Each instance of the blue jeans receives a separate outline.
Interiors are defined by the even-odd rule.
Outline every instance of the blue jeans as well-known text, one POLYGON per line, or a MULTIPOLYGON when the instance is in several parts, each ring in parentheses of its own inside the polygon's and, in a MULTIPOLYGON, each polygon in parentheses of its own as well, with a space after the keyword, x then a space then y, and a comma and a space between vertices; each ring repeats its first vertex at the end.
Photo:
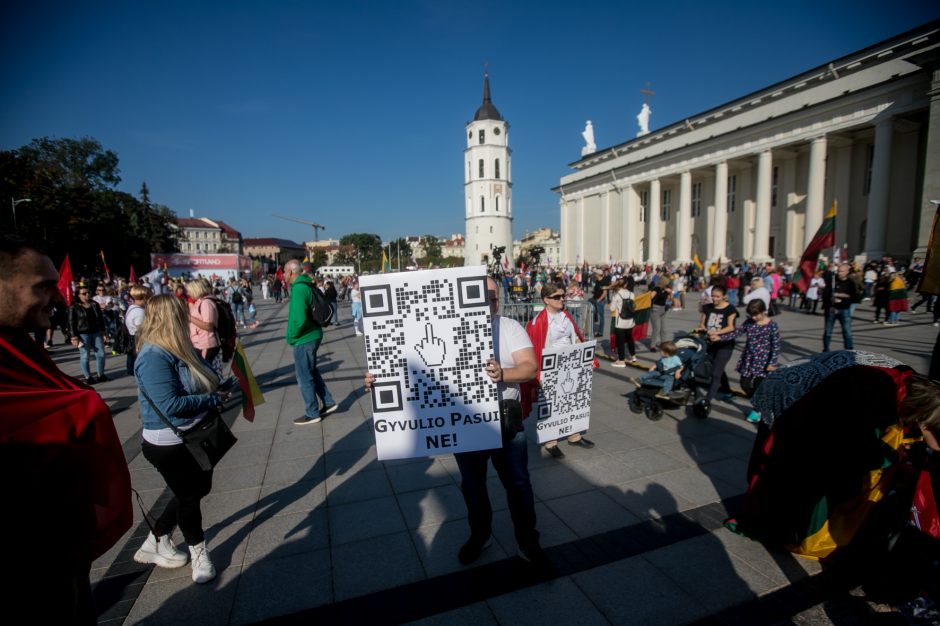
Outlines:
POLYGON ((533 492, 527 467, 527 443, 525 433, 521 431, 510 438, 503 436, 503 446, 497 449, 459 453, 454 455, 461 475, 461 488, 467 508, 471 535, 475 539, 482 541, 490 537, 492 530, 492 508, 487 489, 487 461, 491 459, 498 476, 506 491, 508 505, 514 528, 515 537, 520 547, 529 547, 537 544, 539 536, 536 526, 533 492))
POLYGON ((669 393, 673 388, 675 380, 674 374, 666 374, 656 371, 648 372, 641 377, 641 383, 650 386, 661 387, 665 393, 669 393))
POLYGON ((231 305, 233 313, 233 317, 236 324, 240 322, 244 326, 246 322, 245 317, 244 311, 245 307, 244 302, 239 303, 232 303, 231 305))
POLYGON ((326 387, 317 367, 317 352, 322 339, 318 339, 311 342, 294 346, 293 353, 295 368, 295 375, 305 403, 305 415, 309 417, 318 417, 320 408, 318 398, 322 400, 324 407, 334 404, 334 400, 326 387))
POLYGON ((737 306, 738 302, 738 289, 731 289, 726 292, 728 299, 729 304, 733 306, 737 306))
POLYGON ((79 333, 78 337, 82 345, 79 349, 80 355, 80 365, 84 378, 90 377, 89 361, 90 351, 94 350, 96 366, 96 374, 100 375, 104 374, 105 364, 105 356, 102 335, 99 333, 79 333))
POLYGON ((336 301, 332 301, 329 303, 333 314, 332 324, 338 324, 340 323, 338 315, 338 304, 336 301))
POLYGON ((603 336, 604 322, 607 313, 605 305, 605 301, 597 301, 593 301, 594 311, 594 332, 595 336, 603 336))
POLYGON ((830 351, 830 343, 835 322, 837 318, 841 326, 845 350, 853 350, 853 341, 851 331, 851 314, 850 309, 839 309, 831 308, 826 313, 823 340, 823 351, 826 352, 830 351))

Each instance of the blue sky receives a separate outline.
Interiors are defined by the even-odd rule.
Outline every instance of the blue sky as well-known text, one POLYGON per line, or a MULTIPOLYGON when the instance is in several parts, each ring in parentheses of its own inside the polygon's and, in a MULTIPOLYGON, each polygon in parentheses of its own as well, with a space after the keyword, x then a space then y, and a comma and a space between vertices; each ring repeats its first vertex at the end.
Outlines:
POLYGON ((0 149, 14 149, 37 137, 94 137, 119 154, 123 189, 136 194, 145 179, 153 198, 186 217, 189 213, 226 220, 248 237, 310 238, 311 229, 270 217, 271 212, 293 215, 326 225, 321 237, 337 238, 351 232, 374 232, 386 239, 412 234, 463 233, 463 129, 481 101, 483 64, 489 60, 493 102, 509 122, 513 162, 514 236, 541 226, 559 227, 558 198, 550 190, 579 156, 585 120, 592 119, 599 148, 632 138, 646 80, 653 87, 651 129, 662 127, 940 17, 940 6, 923 1, 787 2, 516 2, 435 0, 388 2, 194 2, 121 0, 27 2, 13 0, 0 8, 0 85, 0 149))

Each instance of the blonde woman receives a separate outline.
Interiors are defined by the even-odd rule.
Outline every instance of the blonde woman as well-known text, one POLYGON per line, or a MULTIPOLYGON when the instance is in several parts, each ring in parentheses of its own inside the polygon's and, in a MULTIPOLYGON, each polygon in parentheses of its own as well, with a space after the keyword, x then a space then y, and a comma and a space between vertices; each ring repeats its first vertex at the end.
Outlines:
POLYGON ((221 361, 215 363, 221 349, 217 331, 218 317, 218 310, 216 304, 210 297, 212 293, 212 289, 207 280, 199 278, 186 284, 186 289, 188 296, 189 318, 189 335, 193 345, 200 353, 204 360, 210 364, 217 373, 221 373, 221 361))
POLYGON ((189 315, 185 304, 174 295, 161 295, 150 299, 145 310, 144 320, 137 333, 137 356, 134 371, 139 389, 139 408, 143 426, 142 454, 161 474, 174 496, 152 526, 152 531, 134 557, 137 562, 150 563, 169 568, 183 567, 187 561, 187 555, 176 548, 171 539, 172 530, 178 525, 189 548, 193 581, 203 583, 212 580, 216 574, 207 550, 202 523, 200 501, 211 489, 212 471, 203 471, 177 435, 161 418, 160 413, 178 430, 189 430, 222 404, 229 394, 217 391, 219 380, 216 374, 194 349, 189 337, 189 315))

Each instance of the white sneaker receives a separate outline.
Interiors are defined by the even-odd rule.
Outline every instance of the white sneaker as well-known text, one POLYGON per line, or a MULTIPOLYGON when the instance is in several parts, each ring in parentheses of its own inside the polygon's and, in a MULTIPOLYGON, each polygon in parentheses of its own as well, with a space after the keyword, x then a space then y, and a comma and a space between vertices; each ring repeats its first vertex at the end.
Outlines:
POLYGON ((216 576, 216 571, 210 559, 205 541, 189 548, 191 557, 192 571, 192 579, 197 583, 205 583, 213 580, 216 576))
POLYGON ((146 564, 153 564, 165 568, 178 568, 184 566, 189 558, 173 544, 169 534, 162 536, 158 540, 151 531, 141 548, 134 554, 134 560, 139 563, 146 564))

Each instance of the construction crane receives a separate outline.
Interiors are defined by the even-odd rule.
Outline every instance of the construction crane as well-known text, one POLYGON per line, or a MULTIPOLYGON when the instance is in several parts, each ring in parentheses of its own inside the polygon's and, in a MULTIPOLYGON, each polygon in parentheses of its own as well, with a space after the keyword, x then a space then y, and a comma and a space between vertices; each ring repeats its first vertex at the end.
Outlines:
POLYGON ((325 230, 324 226, 320 224, 305 220, 293 217, 280 215, 276 214, 272 214, 272 216, 283 220, 306 224, 312 227, 314 231, 314 241, 318 241, 318 234, 319 230, 325 230))

